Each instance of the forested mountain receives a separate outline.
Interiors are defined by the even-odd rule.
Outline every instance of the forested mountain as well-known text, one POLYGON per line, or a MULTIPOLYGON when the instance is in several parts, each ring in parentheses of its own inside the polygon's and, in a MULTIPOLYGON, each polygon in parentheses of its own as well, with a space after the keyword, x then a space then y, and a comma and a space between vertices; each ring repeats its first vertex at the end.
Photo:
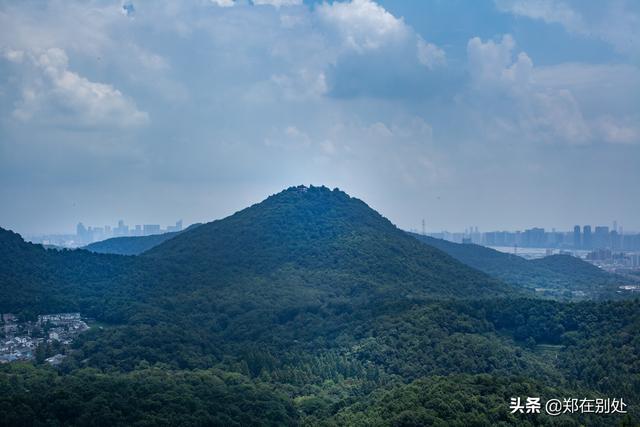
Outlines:
POLYGON ((104 294, 126 273, 133 262, 123 257, 112 255, 100 255, 80 250, 68 250, 46 249, 39 245, 26 242, 16 233, 0 228, 0 312, 18 313, 30 317, 38 313, 67 310, 76 311, 81 308, 85 311, 92 310, 95 306, 104 304, 104 294))
POLYGON ((626 296, 619 293, 619 286, 625 282, 623 278, 606 272, 578 258, 567 255, 552 255, 540 259, 528 260, 516 255, 500 252, 490 248, 474 244, 460 244, 417 234, 409 233, 414 237, 430 246, 440 249, 463 263, 486 273, 505 282, 515 284, 528 289, 536 290, 539 295, 563 299, 618 298, 626 296))
POLYGON ((163 242, 172 238, 183 232, 201 225, 199 224, 193 224, 183 231, 166 233, 146 236, 129 236, 112 238, 97 242, 92 243, 82 248, 89 251, 97 253, 125 255, 138 255, 158 245, 163 242))
POLYGON ((229 217, 184 232, 138 256, 101 255, 83 251, 48 251, 4 230, 0 234, 0 308, 28 316, 49 311, 77 310, 99 322, 76 339, 59 368, 15 363, 0 366, 0 424, 17 425, 263 425, 612 425, 640 420, 636 406, 629 405, 630 414, 551 417, 509 414, 509 397, 539 395, 545 398, 608 396, 635 403, 639 397, 640 301, 564 303, 526 298, 516 288, 492 278, 419 241, 400 230, 361 201, 323 187, 293 187, 229 217))
MULTIPOLYGON (((320 274, 331 278, 330 292, 354 293, 401 292, 416 296, 493 296, 513 293, 516 289, 464 265, 439 250, 418 243, 364 203, 336 189, 332 191, 324 187, 292 187, 257 204, 227 218, 209 223, 183 233, 144 253, 144 258, 164 263, 171 263, 173 269, 188 274, 206 275, 209 281, 223 283, 238 277, 255 276, 268 277, 270 281, 287 281, 292 274, 301 274, 311 281, 320 274)), ((324 278, 313 286, 327 286, 324 278)))

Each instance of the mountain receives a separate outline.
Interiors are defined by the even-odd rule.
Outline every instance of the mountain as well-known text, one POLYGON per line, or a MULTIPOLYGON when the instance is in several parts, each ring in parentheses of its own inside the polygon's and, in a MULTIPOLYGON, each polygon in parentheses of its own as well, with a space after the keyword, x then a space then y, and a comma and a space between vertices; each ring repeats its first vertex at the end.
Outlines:
POLYGON ((351 197, 338 189, 330 190, 325 187, 299 187, 290 188, 227 218, 209 223, 187 231, 145 252, 142 257, 163 263, 170 262, 177 271, 209 276, 219 283, 246 276, 267 277, 273 282, 286 282, 298 274, 313 282, 316 290, 322 288, 333 293, 356 293, 360 294, 386 292, 417 297, 483 297, 511 294, 515 289, 466 266, 439 250, 420 244, 360 200, 351 197))
POLYGON ((621 296, 618 292, 622 278, 604 271, 578 258, 567 255, 555 255, 533 260, 527 260, 517 255, 500 252, 490 248, 474 244, 460 244, 417 234, 409 233, 420 241, 445 252, 465 264, 484 272, 489 275, 508 283, 516 284, 528 289, 535 290, 539 294, 563 299, 604 298, 617 298, 621 296))
MULTIPOLYGON (((23 312, 81 311, 97 318, 126 321, 148 311, 155 313, 169 299, 174 301, 172 310, 189 315, 192 304, 225 305, 225 311, 235 307, 249 322, 263 316, 267 326, 274 318, 283 319, 309 307, 339 306, 376 308, 428 298, 481 298, 519 294, 515 288, 464 265, 441 251, 419 243, 361 201, 338 190, 303 186, 290 188, 229 217, 188 229, 157 245, 136 257, 92 253, 86 250, 46 250, 41 246, 24 242, 19 235, 5 230, 0 233, 0 254, 5 260, 0 266, 0 310, 23 312), (254 296, 249 307, 245 301, 248 294, 254 296)), ((102 248, 139 250, 159 236, 132 238, 104 243, 102 248)))
POLYGON ((125 255, 138 255, 156 246, 165 241, 173 238, 179 234, 192 228, 199 226, 201 224, 193 224, 183 231, 166 233, 146 236, 129 236, 112 238, 97 242, 92 243, 82 248, 92 252, 99 253, 125 255))
POLYGON ((591 264, 571 255, 561 254, 559 255, 552 255, 537 259, 533 259, 529 263, 552 272, 560 274, 568 274, 576 280, 580 281, 597 280, 601 280, 605 281, 612 278, 613 275, 591 264))

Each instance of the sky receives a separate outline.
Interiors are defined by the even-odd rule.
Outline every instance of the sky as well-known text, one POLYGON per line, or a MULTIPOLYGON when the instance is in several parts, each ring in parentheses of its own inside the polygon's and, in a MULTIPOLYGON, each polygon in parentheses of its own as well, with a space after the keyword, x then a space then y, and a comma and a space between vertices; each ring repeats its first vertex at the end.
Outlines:
POLYGON ((484 230, 512 230, 538 226, 567 230, 575 224, 620 224, 627 230, 640 230, 640 1, 469 0, 393 1, 354 0, 326 2, 293 0, 95 1, 24 1, 0 1, 0 226, 25 234, 72 232, 78 222, 99 226, 118 222, 170 224, 181 218, 186 224, 222 218, 295 184, 335 186, 361 199, 403 229, 419 229, 423 217, 428 231, 461 230, 472 225, 484 230))

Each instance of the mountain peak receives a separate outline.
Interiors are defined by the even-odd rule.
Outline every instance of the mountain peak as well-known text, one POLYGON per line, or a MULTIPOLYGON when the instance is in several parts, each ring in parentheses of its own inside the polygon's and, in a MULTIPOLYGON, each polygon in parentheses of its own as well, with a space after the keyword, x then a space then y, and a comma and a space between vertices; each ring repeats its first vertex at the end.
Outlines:
POLYGON ((267 198, 267 200, 271 198, 279 198, 303 196, 308 198, 327 197, 336 197, 347 200, 350 199, 354 199, 345 192, 336 187, 333 190, 323 185, 322 186, 306 185, 290 186, 286 189, 267 198))
POLYGON ((470 296, 474 287, 478 294, 495 295, 507 291, 507 287, 483 274, 464 265, 440 251, 422 244, 396 227, 389 221, 362 201, 338 189, 331 190, 323 186, 296 186, 289 188, 226 218, 208 223, 179 235, 144 253, 144 257, 171 263, 171 268, 188 270, 208 280, 230 284, 249 277, 270 277, 271 284, 282 280, 290 287, 292 277, 312 277, 314 281, 322 277, 322 285, 344 289, 358 286, 378 291, 382 289, 414 295, 427 295, 470 296))

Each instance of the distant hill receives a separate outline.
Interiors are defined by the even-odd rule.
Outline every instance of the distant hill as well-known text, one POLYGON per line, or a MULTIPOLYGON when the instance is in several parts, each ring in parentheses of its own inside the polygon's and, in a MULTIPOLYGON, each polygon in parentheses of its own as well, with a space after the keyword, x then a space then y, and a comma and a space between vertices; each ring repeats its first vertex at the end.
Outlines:
POLYGON ((598 280, 605 281, 616 277, 615 276, 591 264, 571 255, 561 254, 559 255, 553 255, 531 260, 527 262, 536 266, 558 274, 568 275, 574 279, 582 282, 598 280))
POLYGON ((442 250, 463 263, 509 283, 517 284, 526 288, 536 290, 538 294, 564 299, 599 298, 616 298, 621 296, 618 287, 623 279, 618 276, 606 272, 578 258, 567 255, 555 255, 533 260, 527 260, 517 255, 500 252, 490 248, 474 244, 460 244, 411 233, 415 238, 431 246, 442 250))
POLYGON ((136 236, 116 237, 97 242, 92 243, 82 248, 92 252, 99 253, 125 255, 138 255, 174 237, 183 232, 196 227, 201 224, 193 224, 183 231, 166 233, 146 236, 136 236))
POLYGON ((224 219, 211 222, 181 233, 144 253, 143 258, 172 263, 181 272, 201 276, 209 274, 219 282, 233 278, 258 276, 288 282, 294 277, 301 275, 326 291, 366 293, 388 291, 412 296, 482 297, 512 293, 514 289, 478 271, 465 266, 441 251, 421 244, 406 234, 360 200, 350 197, 344 192, 323 187, 302 187, 293 187, 224 219), (322 273, 322 280, 316 279, 322 273))

